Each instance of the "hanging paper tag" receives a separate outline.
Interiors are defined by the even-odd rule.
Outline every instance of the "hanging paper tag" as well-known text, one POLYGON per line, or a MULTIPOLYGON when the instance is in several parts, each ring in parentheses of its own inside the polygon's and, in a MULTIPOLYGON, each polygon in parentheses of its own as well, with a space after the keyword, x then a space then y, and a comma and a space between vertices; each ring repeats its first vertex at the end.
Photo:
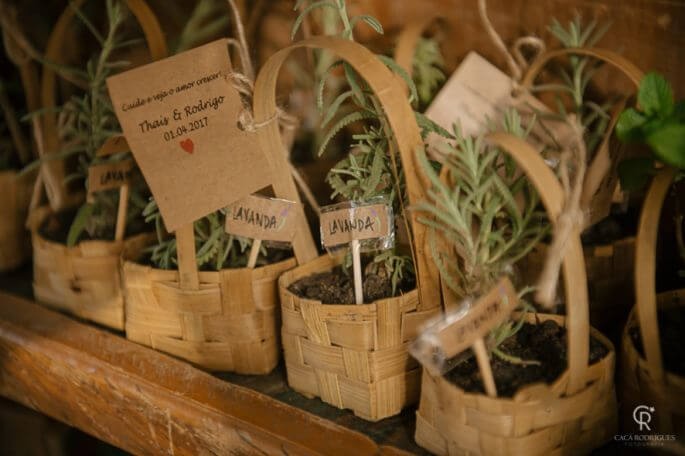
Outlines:
POLYGON ((238 91, 224 78, 230 70, 227 39, 222 39, 177 55, 108 78, 107 83, 116 113, 135 158, 157 202, 167 230, 173 231, 260 189, 271 183, 269 163, 261 148, 256 134, 242 131, 238 128, 237 121, 242 106, 238 91))
MULTIPOLYGON (((426 116, 444 128, 451 132, 453 123, 459 122, 463 136, 477 136, 488 131, 488 124, 492 123, 499 128, 504 114, 508 108, 516 108, 520 114, 529 118, 535 112, 552 113, 541 101, 526 92, 516 97, 512 96, 515 87, 512 79, 477 53, 470 52, 435 98, 426 111, 426 116)), ((572 131, 565 121, 538 118, 536 126, 532 131, 531 141, 555 146, 566 144, 572 137, 572 131)), ((431 132, 426 143, 432 148, 443 139, 431 132)))
POLYGON ((291 242, 295 234, 298 203, 281 199, 265 197, 256 195, 249 195, 233 203, 226 208, 226 222, 225 229, 227 233, 250 238, 270 241, 291 242))
POLYGON ((491 330, 508 317, 518 304, 518 298, 515 290, 509 278, 504 277, 488 293, 470 306, 465 302, 458 311, 441 316, 438 320, 430 323, 422 332, 410 348, 411 354, 433 372, 443 373, 445 362, 449 359, 472 346, 475 341, 482 338, 491 330))
POLYGON ((102 164, 89 167, 88 172, 88 193, 118 188, 129 183, 136 170, 134 159, 128 159, 122 161, 102 164))
MULTIPOLYGON (((394 226, 392 208, 387 203, 373 201, 367 202, 348 202, 327 206, 321 208, 320 225, 322 247, 329 249, 349 243, 353 240, 366 241, 361 244, 362 251, 388 249, 394 245, 394 226)), ((377 199, 377 201, 385 201, 382 199, 377 199)))

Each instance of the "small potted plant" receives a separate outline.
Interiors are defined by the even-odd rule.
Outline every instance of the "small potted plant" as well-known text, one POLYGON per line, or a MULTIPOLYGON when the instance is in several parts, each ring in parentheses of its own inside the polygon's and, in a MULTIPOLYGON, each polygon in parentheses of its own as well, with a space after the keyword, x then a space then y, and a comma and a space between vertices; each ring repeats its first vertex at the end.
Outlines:
MULTIPOLYGON (((141 215, 146 202, 147 186, 140 175, 133 174, 132 180, 121 189, 111 189, 89 193, 84 202, 83 191, 75 191, 72 196, 78 207, 65 209, 55 213, 47 206, 36 208, 29 217, 34 253, 34 295, 38 301, 96 322, 120 330, 124 328, 123 296, 120 289, 119 256, 124 247, 143 244, 148 237, 141 215)), ((107 32, 102 35, 80 11, 78 16, 101 45, 100 51, 87 63, 87 70, 59 67, 59 71, 66 71, 73 77, 85 78, 87 89, 83 95, 75 96, 60 109, 59 151, 45 151, 41 159, 24 169, 29 170, 52 160, 65 160, 72 157, 76 168, 66 178, 66 184, 85 183, 87 188, 94 184, 87 181, 92 166, 119 163, 131 158, 125 145, 115 148, 112 153, 103 154, 112 140, 122 135, 108 95, 105 82, 108 76, 129 63, 113 60, 113 53, 132 44, 124 38, 124 25, 128 11, 120 0, 109 0, 105 3, 108 25, 107 32)), ((145 20, 142 24, 149 38, 159 42, 161 31, 144 3, 139 3, 133 12, 138 18, 143 8, 145 20)), ((58 27, 51 37, 49 48, 58 53, 65 27, 58 27)), ((74 17, 74 9, 70 5, 59 24, 74 17)), ((47 68, 43 77, 54 79, 55 73, 47 68)), ((46 64, 53 70, 52 55, 47 55, 46 64)), ((160 58, 166 51, 157 47, 157 54, 152 57, 160 58)), ((55 114, 50 112, 37 114, 50 116, 55 114)))
POLYGON ((3 117, 0 117, 0 193, 2 200, 0 204, 0 272, 4 272, 14 269, 23 264, 30 255, 29 240, 24 225, 28 211, 34 175, 20 175, 18 170, 31 160, 31 151, 22 131, 6 90, 6 84, 5 80, 0 80, 0 106, 3 117))
MULTIPOLYGON (((126 305, 126 338, 187 360, 207 370, 235 372, 241 374, 267 374, 276 366, 279 357, 277 277, 296 265, 296 260, 287 249, 267 247, 266 243, 230 234, 226 231, 227 208, 221 209, 193 222, 195 260, 199 285, 197 291, 183 288, 180 280, 177 237, 166 231, 160 210, 152 197, 143 213, 146 222, 155 227, 156 239, 144 248, 132 248, 125 251, 122 270, 126 305)), ((240 26, 237 39, 244 77, 252 73, 249 49, 240 26)), ((228 1, 237 25, 241 23, 239 13, 233 1, 228 1)), ((190 20, 189 25, 199 21, 190 20)))
MULTIPOLYGON (((283 323, 282 334, 289 386, 308 396, 315 396, 339 408, 350 408, 357 416, 373 421, 397 414, 405 406, 415 402, 418 396, 418 367, 409 357, 407 347, 417 325, 438 311, 438 302, 419 303, 413 261, 398 245, 393 249, 374 253, 364 258, 363 304, 356 304, 353 282, 348 269, 350 255, 336 256, 324 255, 283 274, 279 280, 283 323)), ((406 193, 398 148, 389 118, 396 113, 384 108, 366 79, 375 70, 368 66, 364 75, 347 61, 334 61, 319 83, 318 100, 324 115, 323 127, 332 124, 324 136, 320 151, 324 150, 331 139, 342 129, 355 122, 366 121, 361 133, 352 135, 356 142, 349 154, 332 168, 326 179, 338 201, 364 202, 380 196, 391 205, 394 213, 403 215, 406 193), (347 84, 330 105, 323 109, 322 94, 327 74, 341 70, 347 84)), ((323 6, 337 12, 341 24, 340 38, 354 42, 354 25, 364 23, 381 33, 382 27, 375 19, 365 15, 349 18, 344 0, 310 3, 298 2, 304 9, 295 23, 295 31, 309 12, 323 6)), ((373 58, 380 66, 384 64, 403 78, 409 89, 411 101, 416 99, 416 89, 409 76, 386 56, 373 57, 365 55, 363 60, 373 58)), ((386 84, 397 101, 407 100, 399 85, 386 84)), ((403 123, 419 132, 413 118, 402 118, 403 123)), ((388 78, 396 78, 387 69, 383 68, 388 78)), ((425 121, 425 129, 435 126, 425 121)))
MULTIPOLYGON (((513 316, 494 328, 483 340, 494 378, 493 387, 487 394, 477 361, 469 349, 448 360, 439 374, 424 368, 420 404, 417 414, 416 442, 439 456, 456 453, 492 455, 514 452, 525 454, 549 454, 557 451, 578 454, 600 445, 611 436, 616 416, 613 377, 613 347, 607 339, 589 327, 582 251, 577 229, 568 242, 569 252, 564 260, 567 317, 581 323, 571 328, 564 316, 531 312, 531 306, 523 304, 519 316, 513 316), (582 430, 572 439, 563 440, 563 430, 570 425, 582 430), (590 421, 596 432, 581 424, 590 421)), ((459 321, 470 308, 467 304, 487 294, 500 276, 512 274, 514 265, 546 234, 550 225, 539 208, 541 200, 554 223, 562 207, 563 190, 556 177, 534 148, 523 140, 532 127, 523 128, 516 112, 510 112, 504 117, 503 133, 467 139, 455 128, 456 145, 443 144, 444 160, 441 172, 420 152, 422 167, 432 185, 428 199, 416 208, 426 215, 422 220, 431 227, 431 251, 444 285, 445 321, 459 321)), ((419 336, 416 353, 424 365, 439 356, 432 347, 423 353, 419 347, 435 346, 430 340, 442 340, 428 325, 428 333, 419 336)))
POLYGON ((650 428, 652 432, 676 436, 664 442, 665 446, 679 452, 684 451, 681 436, 685 434, 685 409, 681 400, 685 395, 685 365, 682 354, 683 332, 685 325, 685 289, 684 276, 685 254, 682 176, 685 172, 685 102, 674 103, 673 92, 667 81, 658 73, 649 73, 642 80, 638 94, 639 109, 630 108, 623 112, 616 127, 620 140, 647 144, 653 153, 649 156, 622 161, 619 168, 623 187, 632 189, 642 187, 654 176, 643 204, 636 241, 635 282, 636 306, 631 312, 624 330, 622 342, 622 374, 620 381, 626 428, 642 431, 631 418, 637 406, 644 405, 654 412, 650 428), (659 230, 662 209, 670 191, 675 203, 672 207, 673 230, 659 230), (677 255, 669 256, 680 258, 680 265, 666 261, 674 243, 677 247, 677 255), (664 246, 658 256, 657 239, 661 235, 664 246), (670 291, 657 293, 657 287, 670 291))

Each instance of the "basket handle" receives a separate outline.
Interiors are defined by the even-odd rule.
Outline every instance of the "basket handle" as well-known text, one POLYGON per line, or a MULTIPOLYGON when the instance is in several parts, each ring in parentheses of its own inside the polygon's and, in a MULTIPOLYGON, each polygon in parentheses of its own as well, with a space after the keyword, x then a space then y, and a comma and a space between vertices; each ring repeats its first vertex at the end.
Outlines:
MULTIPOLYGON (((156 60, 167 56, 167 48, 163 32, 155 15, 144 0, 124 0, 129 9, 137 19, 143 30, 152 59, 156 60)), ((64 183, 64 162, 60 160, 52 160, 42 165, 42 174, 49 202, 54 211, 66 207, 68 200, 64 183)), ((56 63, 62 63, 66 34, 75 14, 75 8, 80 8, 86 0, 74 0, 72 5, 67 6, 59 18, 49 37, 45 54, 45 60, 56 63)), ((44 68, 41 85, 41 95, 43 108, 48 109, 56 107, 56 73, 54 69, 46 65, 44 68)), ((48 152, 57 150, 59 145, 56 113, 48 111, 42 118, 44 151, 48 152)))
POLYGON ((667 167, 658 173, 653 180, 643 203, 637 232, 634 277, 637 314, 646 360, 650 370, 650 374, 656 382, 662 382, 664 377, 657 316, 655 277, 656 273, 656 246, 660 216, 666 196, 677 174, 674 168, 667 167))
MULTIPOLYGON (((637 89, 644 75, 642 71, 629 60, 618 54, 608 50, 597 48, 565 48, 544 53, 534 60, 524 76, 521 83, 524 90, 529 90, 537 77, 547 63, 558 57, 572 55, 583 55, 593 57, 614 67, 627 76, 637 89)), ((623 101, 613 110, 611 120, 598 150, 587 171, 581 197, 581 208, 589 209, 597 192, 602 184, 611 168, 611 160, 609 146, 614 127, 624 106, 623 101)), ((610 196, 604 200, 596 202, 600 206, 591 212, 600 213, 606 213, 610 204, 610 196)), ((608 186, 612 191, 618 181, 614 178, 612 182, 608 182, 608 186)), ((604 217, 593 217, 589 220, 591 224, 604 217)))
MULTIPOLYGON (((586 269, 580 237, 580 227, 575 227, 568 240, 566 251, 563 261, 563 275, 566 298, 566 324, 568 335, 568 357, 569 379, 566 389, 567 394, 573 394, 585 387, 589 355, 589 317, 586 269)), ((564 192, 557 178, 536 150, 523 140, 510 134, 498 132, 486 136, 487 140, 506 151, 526 174, 538 193, 552 223, 555 225, 564 205, 564 192)))
MULTIPOLYGON (((415 204, 424 199, 425 195, 415 158, 416 148, 424 146, 413 111, 409 104, 403 87, 386 66, 370 51, 361 45, 351 41, 327 36, 307 39, 294 44, 275 53, 264 63, 255 83, 254 96, 254 115, 257 123, 271 118, 276 111, 276 85, 280 68, 292 51, 303 48, 325 49, 334 53, 349 63, 367 82, 379 99, 395 136, 403 166, 410 204, 415 204)), ((414 211, 411 216, 419 296, 419 310, 426 310, 440 306, 440 290, 435 267, 429 263, 425 240, 426 228, 417 221, 417 215, 414 211)), ((260 143, 274 170, 288 170, 286 157, 282 152, 281 134, 276 123, 272 122, 259 130, 260 143)), ((308 230, 299 230, 292 244, 299 262, 306 261, 316 258, 316 252, 308 230)), ((293 199, 298 197, 296 188, 289 173, 279 172, 274 177, 273 189, 285 197, 293 199)))

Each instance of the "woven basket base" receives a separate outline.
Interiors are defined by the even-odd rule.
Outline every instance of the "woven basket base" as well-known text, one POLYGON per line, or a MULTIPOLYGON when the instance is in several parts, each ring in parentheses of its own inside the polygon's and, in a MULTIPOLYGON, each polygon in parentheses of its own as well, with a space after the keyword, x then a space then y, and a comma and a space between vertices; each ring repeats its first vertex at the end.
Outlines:
POLYGON ((355 415, 370 421, 376 421, 399 413, 403 407, 418 401, 420 367, 408 352, 408 343, 415 338, 419 326, 439 312, 438 308, 422 311, 417 311, 418 295, 416 290, 401 296, 361 305, 330 305, 296 296, 287 289, 290 284, 304 277, 331 270, 340 261, 327 255, 285 273, 279 280, 279 290, 281 294, 282 338, 289 386, 308 397, 317 397, 327 403, 339 408, 351 409, 355 415))
MULTIPOLYGON (((608 441, 617 431, 616 401, 613 381, 614 365, 614 353, 612 343, 593 329, 591 333, 611 350, 603 359, 588 367, 588 387, 570 397, 558 397, 568 379, 566 373, 551 386, 541 385, 531 385, 518 392, 514 398, 490 398, 481 394, 466 393, 440 377, 432 377, 425 369, 423 374, 420 406, 417 412, 416 443, 437 455, 491 455, 495 456, 522 455, 534 456, 584 454, 608 441)), ((561 316, 537 314, 540 320, 554 319, 562 325, 564 320, 561 316)), ((535 316, 528 315, 529 322, 535 322, 535 316)))
MULTIPOLYGON (((650 370, 645 358, 640 355, 635 346, 629 333, 630 329, 637 326, 636 310, 632 309, 623 333, 621 357, 621 374, 619 381, 622 409, 622 423, 625 432, 640 432, 638 425, 632 418, 635 407, 643 405, 657 409, 649 424, 651 432, 655 434, 673 434, 678 437, 672 449, 676 454, 685 454, 685 378, 665 371, 665 382, 661 383, 654 381, 650 374, 650 370)), ((674 291, 657 295, 658 308, 663 309, 678 306, 685 306, 685 289, 674 291)))
POLYGON ((184 290, 178 287, 178 271, 156 269, 129 261, 124 261, 123 274, 126 296, 126 335, 128 339, 186 360, 204 369, 215 371, 230 371, 242 374, 267 374, 276 366, 279 357, 278 334, 279 319, 277 314, 278 300, 276 281, 281 273, 295 266, 295 259, 289 259, 281 262, 253 269, 242 268, 199 272, 200 290, 184 290))

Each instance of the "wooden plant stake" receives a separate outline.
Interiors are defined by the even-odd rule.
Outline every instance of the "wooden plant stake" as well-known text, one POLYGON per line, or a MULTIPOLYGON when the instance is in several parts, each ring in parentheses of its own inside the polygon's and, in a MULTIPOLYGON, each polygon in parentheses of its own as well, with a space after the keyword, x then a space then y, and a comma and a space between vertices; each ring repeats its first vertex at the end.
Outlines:
POLYGON ((253 269, 256 265, 257 258, 263 241, 271 241, 285 243, 292 243, 297 227, 296 219, 298 210, 301 204, 286 200, 255 195, 250 195, 233 203, 226 208, 226 219, 225 232, 232 234, 242 236, 253 240, 247 264, 247 268, 253 269))
POLYGON ((497 392, 489 358, 484 338, 489 332, 511 314, 518 304, 518 298, 515 290, 508 277, 504 277, 485 295, 467 309, 461 309, 447 314, 435 324, 428 327, 413 344, 410 351, 421 363, 436 374, 441 375, 444 366, 436 363, 435 359, 447 360, 457 355, 470 347, 473 351, 477 361, 487 395, 493 397, 497 397, 497 392), (435 356, 436 351, 440 356, 435 356))
POLYGON ((353 275, 356 304, 363 304, 363 286, 361 264, 361 241, 377 239, 381 244, 380 249, 392 247, 392 237, 394 225, 391 207, 384 203, 359 203, 350 201, 349 202, 323 207, 320 218, 321 232, 321 240, 323 247, 336 249, 349 243, 351 249, 353 266, 353 275))

